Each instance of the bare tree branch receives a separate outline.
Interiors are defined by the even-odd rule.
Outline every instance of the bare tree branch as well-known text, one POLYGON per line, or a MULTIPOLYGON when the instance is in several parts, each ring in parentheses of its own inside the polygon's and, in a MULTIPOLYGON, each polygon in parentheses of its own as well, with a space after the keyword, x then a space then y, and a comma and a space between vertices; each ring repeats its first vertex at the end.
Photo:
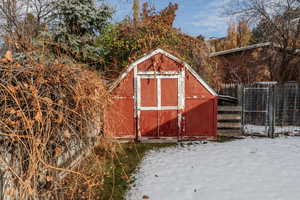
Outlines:
POLYGON ((299 41, 300 37, 300 0, 232 0, 229 8, 227 14, 241 18, 239 17, 245 18, 252 22, 255 26, 259 25, 261 36, 273 44, 273 51, 279 53, 272 55, 272 62, 269 66, 273 72, 275 79, 279 81, 285 81, 290 76, 285 73, 293 73, 294 69, 289 67, 291 62, 299 51, 300 45, 299 41))
POLYGON ((20 37, 26 32, 25 27, 25 21, 29 14, 33 16, 37 24, 40 25, 44 23, 48 23, 51 16, 54 11, 54 3, 58 0, 0 0, 0 20, 2 32, 5 35, 13 33, 20 37))

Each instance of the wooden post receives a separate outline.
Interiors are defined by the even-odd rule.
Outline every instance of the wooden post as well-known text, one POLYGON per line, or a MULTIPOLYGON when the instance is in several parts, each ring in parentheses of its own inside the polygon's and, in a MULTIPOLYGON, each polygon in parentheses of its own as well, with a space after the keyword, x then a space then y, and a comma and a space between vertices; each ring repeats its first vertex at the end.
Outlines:
POLYGON ((245 113, 245 85, 242 85, 241 88, 241 92, 242 90, 241 95, 241 103, 242 107, 241 120, 242 124, 241 125, 241 132, 244 136, 245 134, 245 130, 244 125, 245 127, 245 120, 244 122, 245 116, 244 117, 245 113))
POLYGON ((238 84, 238 92, 237 97, 238 101, 238 105, 241 105, 242 103, 243 89, 244 88, 242 84, 238 84))

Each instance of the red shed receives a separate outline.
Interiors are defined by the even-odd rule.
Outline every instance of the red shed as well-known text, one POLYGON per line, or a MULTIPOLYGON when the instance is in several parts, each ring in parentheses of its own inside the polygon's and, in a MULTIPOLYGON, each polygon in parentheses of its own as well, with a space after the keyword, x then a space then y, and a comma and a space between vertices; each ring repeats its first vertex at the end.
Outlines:
POLYGON ((215 139, 217 135, 217 94, 188 64, 163 50, 158 49, 138 60, 129 66, 116 82, 112 85, 111 90, 113 97, 113 102, 110 108, 105 111, 105 129, 106 137, 143 140, 146 139, 167 139, 188 140, 215 139))

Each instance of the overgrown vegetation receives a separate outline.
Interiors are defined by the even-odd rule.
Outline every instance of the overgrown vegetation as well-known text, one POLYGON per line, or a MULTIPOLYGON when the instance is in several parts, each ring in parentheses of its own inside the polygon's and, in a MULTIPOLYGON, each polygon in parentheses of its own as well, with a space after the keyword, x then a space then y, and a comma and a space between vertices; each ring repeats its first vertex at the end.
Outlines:
POLYGON ((159 11, 149 7, 148 3, 145 3, 141 12, 138 24, 132 18, 126 18, 115 26, 112 26, 97 39, 97 44, 103 49, 102 66, 107 78, 115 78, 127 65, 148 52, 157 48, 162 48, 182 58, 194 67, 194 69, 202 75, 206 80, 211 81, 212 75, 212 69, 210 66, 208 59, 208 50, 203 40, 184 34, 179 30, 173 27, 174 22, 178 5, 170 3, 166 8, 159 11))
POLYGON ((71 170, 70 165, 64 166, 68 159, 72 159, 72 155, 83 148, 89 148, 89 138, 97 136, 100 132, 102 119, 98 118, 108 102, 109 98, 103 84, 95 74, 85 70, 73 63, 67 63, 58 60, 54 61, 42 57, 39 59, 47 61, 38 61, 29 59, 7 63, 2 63, 0 69, 0 139, 1 145, 0 158, 2 167, 1 170, 6 170, 5 177, 10 177, 9 182, 9 193, 4 194, 19 199, 48 199, 52 196, 60 196, 63 191, 56 190, 62 187, 60 176, 60 172, 74 173, 85 178, 87 182, 90 177, 71 170))
POLYGON ((94 66, 98 64, 100 59, 102 56, 102 49, 95 45, 95 41, 96 37, 104 31, 109 23, 109 21, 112 17, 113 11, 109 6, 103 3, 99 6, 96 6, 95 0, 64 0, 56 2, 56 11, 54 16, 56 20, 53 22, 54 30, 55 31, 51 32, 53 41, 62 45, 61 53, 65 53, 80 62, 94 66))
MULTIPOLYGON (((3 30, 7 30, 3 36, 7 50, 6 57, 0 60, 0 140, 1 144, 0 153, 0 173, 4 182, 3 189, 5 198, 20 199, 74 199, 81 196, 78 192, 79 187, 90 188, 99 181, 103 180, 103 175, 99 173, 96 180, 94 174, 89 174, 84 171, 73 169, 73 164, 80 161, 85 154, 92 148, 95 143, 100 143, 107 152, 112 152, 113 148, 105 148, 106 144, 96 139, 102 136, 102 113, 105 107, 109 102, 109 96, 101 77, 88 69, 90 65, 86 58, 92 55, 81 50, 89 50, 86 45, 92 44, 94 39, 107 24, 112 11, 103 5, 102 10, 97 8, 93 1, 79 1, 73 2, 74 7, 66 5, 71 1, 48 2, 50 7, 57 10, 51 10, 51 16, 56 18, 52 22, 44 23, 32 13, 23 13, 15 8, 25 4, 24 2, 13 0, 8 2, 1 1, 0 10, 5 22, 3 30), (63 177, 74 175, 85 182, 80 185, 70 187, 63 177), (79 6, 82 13, 79 16, 80 20, 73 16, 79 14, 74 12, 79 6), (93 15, 86 18, 86 11, 93 15)), ((88 188, 86 192, 91 196, 92 192, 88 188)), ((94 53, 93 58, 98 57, 94 53)), ((29 6, 32 2, 28 1, 29 6)))
POLYGON ((89 174, 95 176, 93 180, 99 180, 89 188, 84 183, 84 179, 81 179, 77 176, 71 176, 67 178, 68 184, 71 183, 69 193, 77 195, 75 199, 114 200, 121 200, 125 198, 125 195, 131 184, 135 181, 133 176, 145 154, 151 150, 174 146, 176 144, 146 144, 126 143, 124 144, 119 144, 115 146, 107 146, 111 151, 106 151, 109 149, 104 149, 102 145, 95 148, 88 158, 86 158, 78 168, 78 170, 84 171, 89 174), (71 188, 77 188, 76 192, 71 188))
POLYGON ((215 52, 231 49, 247 46, 253 42, 251 29, 250 29, 248 21, 244 20, 240 20, 237 24, 231 24, 228 26, 227 35, 225 38, 220 39, 216 39, 209 41, 210 43, 213 47, 215 52))

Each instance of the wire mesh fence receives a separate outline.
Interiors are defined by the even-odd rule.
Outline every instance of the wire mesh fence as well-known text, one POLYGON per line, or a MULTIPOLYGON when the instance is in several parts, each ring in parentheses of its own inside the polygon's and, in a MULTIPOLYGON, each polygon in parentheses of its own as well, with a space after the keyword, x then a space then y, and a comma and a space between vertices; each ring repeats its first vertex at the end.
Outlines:
POLYGON ((278 84, 274 82, 263 82, 261 83, 249 84, 245 85, 237 84, 226 84, 219 92, 220 95, 228 95, 239 99, 239 105, 242 106, 242 125, 241 129, 244 134, 256 135, 260 135, 272 137, 282 134, 300 134, 300 84, 294 83, 278 84))
POLYGON ((274 88, 274 93, 276 94, 275 103, 275 109, 274 113, 275 117, 275 133, 300 133, 300 84, 287 84, 283 85, 279 85, 274 88))
POLYGON ((254 88, 252 87, 246 86, 248 87, 244 87, 243 95, 242 108, 242 128, 243 132, 247 134, 254 133, 263 133, 267 134, 269 131, 268 127, 269 123, 268 118, 268 107, 270 99, 270 92, 269 88, 263 87, 254 88))

